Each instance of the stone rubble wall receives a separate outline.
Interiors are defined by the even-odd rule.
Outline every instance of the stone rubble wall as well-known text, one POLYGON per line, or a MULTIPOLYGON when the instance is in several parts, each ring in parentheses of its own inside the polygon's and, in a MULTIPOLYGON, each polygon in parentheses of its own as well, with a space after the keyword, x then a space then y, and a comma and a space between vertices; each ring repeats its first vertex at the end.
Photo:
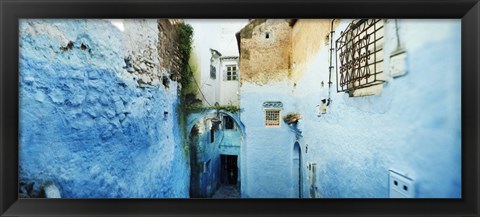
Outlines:
POLYGON ((123 20, 124 30, 120 30, 106 20, 69 20, 55 19, 41 20, 25 19, 20 21, 19 98, 19 179, 28 182, 32 181, 39 183, 51 182, 58 188, 63 198, 134 198, 189 197, 189 174, 188 157, 181 144, 180 128, 177 118, 177 108, 179 103, 177 82, 168 80, 168 89, 164 84, 162 75, 166 72, 158 53, 158 44, 171 43, 158 38, 160 31, 157 20, 123 20))

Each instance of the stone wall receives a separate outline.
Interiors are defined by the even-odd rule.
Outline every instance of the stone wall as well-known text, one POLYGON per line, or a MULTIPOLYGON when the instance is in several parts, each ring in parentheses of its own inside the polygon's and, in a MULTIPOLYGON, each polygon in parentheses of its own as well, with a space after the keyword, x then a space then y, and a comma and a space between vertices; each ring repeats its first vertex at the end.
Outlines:
POLYGON ((286 80, 290 77, 291 55, 291 29, 289 20, 270 20, 257 19, 250 23, 240 31, 240 64, 241 82, 252 82, 260 84, 264 84, 270 81, 281 81, 286 80))
POLYGON ((160 39, 161 43, 158 44, 158 54, 160 61, 161 70, 165 73, 169 74, 170 78, 175 81, 179 81, 181 74, 182 67, 181 54, 178 49, 179 37, 177 29, 178 29, 178 24, 183 21, 178 20, 166 19, 159 19, 158 22, 159 33, 158 38, 160 39))
POLYGON ((157 45, 165 42, 158 38, 159 32, 157 20, 123 20, 125 30, 118 30, 107 20, 37 20, 25 19, 20 21, 20 75, 19 172, 20 180, 52 183, 59 188, 62 198, 133 198, 188 197, 189 175, 188 157, 181 145, 180 127, 177 118, 177 108, 179 104, 176 81, 171 81, 168 89, 161 83, 162 71, 165 67, 160 62, 157 45))

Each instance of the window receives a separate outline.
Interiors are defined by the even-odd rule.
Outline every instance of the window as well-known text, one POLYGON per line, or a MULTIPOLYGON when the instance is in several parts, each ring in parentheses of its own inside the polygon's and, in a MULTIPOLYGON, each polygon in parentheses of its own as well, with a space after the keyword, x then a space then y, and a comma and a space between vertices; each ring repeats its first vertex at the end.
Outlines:
POLYGON ((234 129, 234 123, 232 119, 233 118, 227 117, 229 116, 225 116, 223 117, 224 121, 224 125, 225 129, 234 129))
POLYGON ((265 126, 268 127, 276 127, 280 126, 280 111, 282 110, 283 106, 282 102, 274 101, 276 102, 265 102, 264 101, 263 106, 265 117, 265 126))
POLYGON ((270 33, 268 32, 265 33, 265 38, 268 39, 270 38, 270 33))
POLYGON ((215 79, 216 79, 216 67, 215 67, 212 65, 210 65, 210 78, 215 79))
POLYGON ((280 126, 280 110, 276 109, 267 109, 269 110, 265 110, 265 126, 269 127, 276 126, 280 126))
POLYGON ((227 73, 226 80, 237 80, 237 69, 236 65, 230 65, 228 66, 227 67, 227 73))
POLYGON ((337 66, 336 70, 337 86, 337 92, 349 92, 352 97, 354 91, 361 89, 366 93, 364 88, 376 86, 376 90, 385 80, 383 70, 383 49, 384 21, 381 19, 360 19, 351 22, 336 41, 337 66))

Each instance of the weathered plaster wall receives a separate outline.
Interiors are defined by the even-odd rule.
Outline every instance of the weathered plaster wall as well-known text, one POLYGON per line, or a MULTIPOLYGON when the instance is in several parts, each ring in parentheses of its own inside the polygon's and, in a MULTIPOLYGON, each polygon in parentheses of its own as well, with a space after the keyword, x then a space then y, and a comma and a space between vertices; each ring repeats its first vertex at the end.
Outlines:
MULTIPOLYGON (((323 99, 328 98, 328 85, 321 86, 322 81, 327 85, 328 75, 329 46, 322 47, 307 66, 303 76, 295 86, 290 82, 271 82, 266 85, 261 86, 251 82, 244 82, 241 87, 242 120, 245 124, 247 137, 246 148, 242 150, 242 166, 247 174, 242 183, 242 192, 248 197, 288 197, 293 195, 292 164, 293 147, 296 137, 284 124, 279 128, 263 128, 263 114, 261 103, 265 101, 281 101, 284 105, 282 116, 290 111, 301 113, 303 117, 299 124, 303 137, 298 139, 302 151, 303 197, 310 197, 307 164, 317 163, 317 170, 315 186, 318 192, 317 197, 334 198, 388 198, 388 170, 394 170, 414 179, 416 198, 461 198, 461 141, 460 112, 460 20, 400 20, 399 25, 399 34, 407 52, 406 63, 408 74, 391 80, 385 84, 381 94, 363 97, 349 97, 347 93, 337 93, 334 85, 331 91, 332 103, 327 109, 327 113, 319 117, 318 107, 323 99)), ((390 54, 397 44, 394 23, 391 19, 386 25, 385 66, 388 70, 390 54)), ((348 24, 349 20, 343 20, 336 29, 335 38, 348 24)))
POLYGON ((283 81, 288 79, 290 75, 290 68, 291 64, 290 60, 291 56, 291 28, 288 21, 289 20, 273 19, 264 20, 258 19, 250 23, 240 31, 240 35, 241 39, 240 44, 240 62, 241 82, 251 82, 259 84, 265 84, 271 81, 283 81), (269 32, 269 38, 267 39, 265 34, 269 32))
MULTIPOLYGON (((292 55, 291 59, 292 65, 292 80, 296 82, 302 78, 308 65, 310 65, 313 59, 322 47, 329 45, 331 44, 330 34, 332 22, 332 19, 299 19, 293 27, 292 32, 292 55)), ((339 23, 338 18, 334 23, 334 29, 339 23)))
POLYGON ((162 70, 163 76, 170 75, 171 80, 179 81, 181 74, 182 67, 181 54, 178 49, 179 39, 179 34, 177 30, 177 25, 183 21, 172 19, 159 19, 157 23, 159 31, 158 38, 160 43, 158 43, 158 54, 160 61, 160 67, 162 70))
POLYGON ((51 20, 20 20, 20 91, 19 175, 21 180, 34 180, 38 182, 52 181, 60 190, 61 196, 67 198, 131 198, 188 197, 189 171, 186 156, 182 151, 180 133, 176 110, 178 103, 177 82, 170 82, 170 89, 157 82, 160 68, 156 45, 163 42, 158 40, 159 31, 156 20, 125 20, 123 32, 113 26, 108 20, 51 20), (128 59, 129 55, 145 64, 146 71, 138 70, 129 71, 128 59), (152 82, 138 82, 147 78, 152 82), (168 117, 164 120, 164 112, 168 112, 168 117))
POLYGON ((220 158, 218 154, 219 148, 223 135, 223 131, 219 130, 211 131, 212 125, 212 119, 216 118, 216 114, 208 114, 197 121, 194 127, 197 134, 198 139, 192 142, 191 146, 195 146, 195 153, 190 153, 196 155, 197 162, 191 162, 193 163, 192 167, 197 167, 197 172, 193 174, 199 178, 195 179, 199 182, 194 185, 198 185, 197 196, 200 197, 210 197, 217 189, 220 183, 220 158), (214 133, 214 143, 210 139, 211 133, 214 133))

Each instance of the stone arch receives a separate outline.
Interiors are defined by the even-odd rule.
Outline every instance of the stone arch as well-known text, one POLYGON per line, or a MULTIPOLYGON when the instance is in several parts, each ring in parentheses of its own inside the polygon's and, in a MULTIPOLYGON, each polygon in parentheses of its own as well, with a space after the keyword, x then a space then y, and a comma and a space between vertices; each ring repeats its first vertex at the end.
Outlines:
MULTIPOLYGON (((201 183, 200 181, 202 177, 202 170, 201 166, 199 166, 197 158, 197 148, 195 144, 199 144, 194 135, 193 131, 198 122, 210 115, 214 115, 221 114, 230 118, 235 124, 239 128, 237 129, 240 133, 240 147, 244 147, 246 134, 245 131, 245 127, 241 121, 240 122, 239 116, 223 110, 210 109, 199 113, 191 114, 187 117, 187 130, 186 130, 190 152, 190 197, 209 197, 211 192, 208 187, 205 189, 204 183, 209 183, 207 182, 201 183)), ((237 171, 238 178, 240 178, 239 183, 241 183, 243 179, 241 178, 243 174, 240 170, 240 164, 238 164, 239 167, 237 171)), ((219 161, 213 160, 212 163, 213 163, 212 168, 221 168, 218 164, 214 163, 219 161)), ((240 159, 241 153, 238 153, 238 159, 240 159)), ((219 154, 217 159, 221 159, 220 154, 219 154)), ((208 167, 203 166, 209 171, 208 167)), ((243 185, 239 184, 240 188, 243 185)))
POLYGON ((191 115, 188 119, 187 128, 187 135, 190 135, 192 129, 195 124, 200 120, 206 116, 206 115, 211 114, 218 112, 219 114, 223 114, 229 116, 235 123, 240 129, 243 139, 246 135, 245 128, 244 124, 240 121, 239 117, 230 112, 223 110, 210 109, 201 113, 191 115))

